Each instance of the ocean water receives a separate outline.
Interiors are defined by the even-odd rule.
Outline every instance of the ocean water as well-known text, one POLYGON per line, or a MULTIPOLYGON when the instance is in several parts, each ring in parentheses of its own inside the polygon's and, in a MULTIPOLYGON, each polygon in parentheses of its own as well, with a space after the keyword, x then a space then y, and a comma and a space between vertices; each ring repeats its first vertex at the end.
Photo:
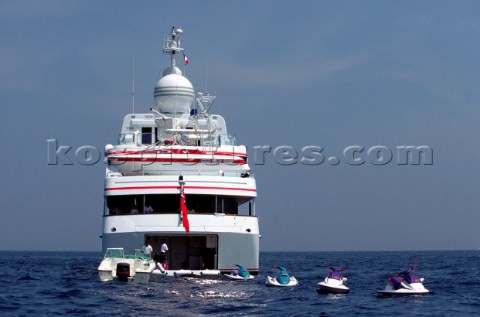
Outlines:
POLYGON ((96 269, 103 256, 97 252, 2 252, 0 256, 0 266, 3 272, 0 276, 0 316, 44 316, 67 315, 90 316, 356 316, 465 316, 480 315, 480 251, 431 251, 427 252, 304 252, 260 253, 261 273, 252 281, 231 281, 224 278, 168 278, 156 276, 147 284, 113 282, 99 283, 96 269), (390 274, 396 273, 413 264, 419 265, 416 275, 426 278, 424 284, 433 294, 422 296, 387 298, 378 298, 375 291, 383 289, 390 274), (316 293, 316 286, 328 272, 324 267, 328 265, 345 266, 350 270, 345 275, 351 293, 344 295, 325 295, 316 293), (265 286, 265 276, 275 274, 274 265, 288 267, 299 282, 298 286, 290 288, 274 288, 265 286))

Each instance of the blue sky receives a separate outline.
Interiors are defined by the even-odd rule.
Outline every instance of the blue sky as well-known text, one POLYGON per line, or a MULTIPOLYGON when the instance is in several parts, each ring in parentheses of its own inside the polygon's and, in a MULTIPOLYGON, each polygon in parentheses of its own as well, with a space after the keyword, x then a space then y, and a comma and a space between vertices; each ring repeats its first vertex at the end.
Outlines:
POLYGON ((256 176, 258 189, 257 209, 262 233, 261 246, 262 251, 303 250, 402 250, 475 249, 480 247, 478 228, 480 222, 478 185, 480 73, 480 4, 475 1, 192 1, 8 1, 0 1, 0 101, 4 114, 0 118, 3 130, 2 181, 0 185, 0 250, 99 250, 102 218, 104 165, 47 165, 47 140, 56 138, 59 145, 70 145, 74 150, 85 144, 103 150, 105 143, 115 143, 123 116, 132 110, 132 70, 135 57, 135 112, 146 112, 153 104, 153 88, 162 64, 162 40, 173 24, 184 29, 183 44, 190 62, 185 71, 196 90, 217 94, 214 111, 225 117, 230 132, 249 149, 251 166, 256 176), (428 146, 433 150, 433 165, 426 165, 372 164, 369 156, 363 165, 349 165, 342 158, 343 149, 352 146, 389 148, 395 156, 396 147, 401 145, 428 146), (340 159, 339 165, 278 164, 271 153, 265 155, 265 165, 255 164, 253 147, 265 145, 273 147, 288 146, 299 151, 306 146, 321 146, 326 158, 334 156, 340 159))

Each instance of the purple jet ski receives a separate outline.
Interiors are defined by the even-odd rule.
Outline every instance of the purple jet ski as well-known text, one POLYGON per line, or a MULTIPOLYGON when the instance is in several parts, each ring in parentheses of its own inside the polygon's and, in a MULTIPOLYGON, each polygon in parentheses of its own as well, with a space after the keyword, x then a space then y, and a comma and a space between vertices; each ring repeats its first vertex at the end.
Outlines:
POLYGON ((416 276, 411 272, 417 266, 413 266, 399 273, 394 275, 388 279, 388 282, 384 290, 380 291, 377 291, 377 294, 381 296, 387 296, 416 295, 425 295, 431 292, 423 286, 424 279, 416 276))
POLYGON ((341 275, 341 272, 347 272, 346 268, 342 268, 327 266, 327 269, 329 269, 332 271, 325 277, 324 281, 317 284, 317 291, 324 294, 328 293, 341 294, 345 294, 349 292, 349 288, 344 285, 344 282, 348 279, 341 275))

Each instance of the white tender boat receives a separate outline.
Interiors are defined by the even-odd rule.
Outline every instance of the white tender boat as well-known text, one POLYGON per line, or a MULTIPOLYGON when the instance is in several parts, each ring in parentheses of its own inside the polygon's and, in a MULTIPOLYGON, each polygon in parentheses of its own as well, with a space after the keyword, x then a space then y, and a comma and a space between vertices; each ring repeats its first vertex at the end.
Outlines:
POLYGON ((154 89, 155 106, 146 113, 131 113, 124 117, 118 144, 108 144, 105 148, 107 166, 105 176, 102 248, 104 252, 110 248, 122 248, 132 250, 141 246, 148 240, 153 249, 152 255, 158 254, 164 240, 168 248, 167 259, 168 269, 166 274, 154 270, 153 275, 173 276, 187 274, 209 274, 213 272, 229 273, 233 268, 231 263, 244 263, 254 275, 258 273, 259 263, 259 227, 255 209, 256 183, 247 161, 247 153, 245 145, 237 145, 235 137, 228 133, 225 120, 221 115, 210 113, 216 96, 195 92, 193 86, 176 63, 176 58, 185 54, 180 41, 184 31, 174 26, 165 41, 163 52, 170 56, 170 63, 164 70, 154 89))
POLYGON ((142 250, 135 250, 135 255, 125 255, 123 248, 108 248, 105 253, 104 257, 98 268, 98 272, 100 281, 108 281, 117 280, 126 282, 131 281, 145 283, 149 281, 151 271, 155 268, 155 263, 150 257, 145 255, 142 250))

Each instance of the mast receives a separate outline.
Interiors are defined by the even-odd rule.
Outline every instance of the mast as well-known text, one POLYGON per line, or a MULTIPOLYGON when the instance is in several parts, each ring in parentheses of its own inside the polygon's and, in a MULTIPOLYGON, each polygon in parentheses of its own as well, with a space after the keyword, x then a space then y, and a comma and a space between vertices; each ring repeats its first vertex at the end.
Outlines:
POLYGON ((177 52, 179 53, 184 51, 184 50, 180 45, 180 38, 183 34, 183 30, 174 26, 172 26, 171 37, 171 39, 166 39, 164 45, 163 52, 167 54, 170 54, 171 58, 170 73, 172 74, 176 72, 176 56, 175 56, 177 52))
POLYGON ((170 67, 167 67, 163 72, 162 76, 157 83, 154 89, 154 97, 157 108, 159 112, 169 117, 179 118, 183 117, 187 118, 189 116, 191 108, 195 98, 193 86, 187 78, 182 75, 182 71, 176 65, 176 54, 184 51, 180 44, 180 38, 184 32, 179 28, 173 26, 170 35, 164 40, 163 54, 170 54, 171 60, 170 67))

